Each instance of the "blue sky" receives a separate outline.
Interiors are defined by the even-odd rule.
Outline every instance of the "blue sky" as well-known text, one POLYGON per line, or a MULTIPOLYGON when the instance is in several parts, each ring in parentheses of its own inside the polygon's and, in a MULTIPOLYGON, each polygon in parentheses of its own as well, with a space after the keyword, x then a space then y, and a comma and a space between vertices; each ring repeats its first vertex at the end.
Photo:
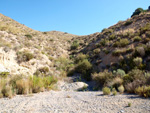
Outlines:
POLYGON ((149 0, 1 0, 0 5, 0 13, 1 13, 33 29, 40 31, 50 31, 54 30, 58 31, 67 32, 72 34, 81 35, 86 35, 91 34, 96 32, 100 32, 103 28, 106 28, 115 24, 119 21, 121 20, 125 20, 131 16, 133 12, 136 8, 141 7, 146 10, 150 4, 149 0))

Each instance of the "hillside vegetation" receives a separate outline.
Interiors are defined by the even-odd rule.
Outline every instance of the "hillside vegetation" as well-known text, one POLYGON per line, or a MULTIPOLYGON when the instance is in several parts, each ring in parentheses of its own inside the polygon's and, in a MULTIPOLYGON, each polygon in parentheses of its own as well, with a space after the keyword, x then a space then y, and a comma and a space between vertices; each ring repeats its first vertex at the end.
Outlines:
POLYGON ((75 38, 73 42, 78 42, 78 47, 72 49, 72 57, 74 57, 74 61, 75 65, 74 69, 72 71, 80 73, 82 77, 88 80, 95 80, 98 84, 96 89, 99 89, 101 85, 107 89, 116 90, 122 93, 125 91, 131 93, 136 93, 142 96, 146 97, 150 96, 150 72, 149 74, 150 68, 150 14, 149 10, 143 10, 138 13, 136 13, 140 8, 136 9, 131 18, 130 18, 125 21, 120 21, 116 24, 106 29, 103 29, 101 33, 98 33, 86 36, 79 37, 75 38))
POLYGON ((54 84, 58 81, 56 80, 66 76, 79 75, 81 76, 81 78, 89 81, 93 80, 97 82, 97 84, 94 89, 99 90, 101 86, 104 87, 103 90, 106 94, 110 94, 111 90, 115 95, 118 90, 121 94, 125 91, 131 93, 136 93, 142 96, 149 97, 150 95, 150 72, 149 74, 150 68, 150 14, 149 10, 144 10, 139 8, 134 11, 132 17, 124 21, 120 21, 116 24, 106 29, 104 29, 100 32, 89 35, 84 36, 80 36, 69 34, 65 32, 52 31, 48 32, 44 32, 36 31, 21 24, 1 14, 0 15, 0 68, 1 66, 0 75, 0 97, 4 96, 9 97, 16 94, 25 94, 37 92, 52 89, 54 88, 54 84))

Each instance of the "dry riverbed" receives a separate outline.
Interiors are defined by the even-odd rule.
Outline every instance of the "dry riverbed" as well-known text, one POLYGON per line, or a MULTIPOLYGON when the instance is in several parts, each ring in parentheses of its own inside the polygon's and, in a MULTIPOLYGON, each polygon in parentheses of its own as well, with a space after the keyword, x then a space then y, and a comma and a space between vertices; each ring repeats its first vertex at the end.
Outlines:
POLYGON ((119 94, 115 96, 106 96, 102 95, 102 92, 86 92, 66 91, 50 91, 48 92, 44 92, 36 94, 26 96, 22 95, 18 95, 12 98, 13 99, 4 98, 0 99, 0 113, 150 113, 150 99, 141 98, 136 95, 131 95, 125 94, 121 95, 119 94), (131 107, 128 107, 128 103, 131 103, 131 107))

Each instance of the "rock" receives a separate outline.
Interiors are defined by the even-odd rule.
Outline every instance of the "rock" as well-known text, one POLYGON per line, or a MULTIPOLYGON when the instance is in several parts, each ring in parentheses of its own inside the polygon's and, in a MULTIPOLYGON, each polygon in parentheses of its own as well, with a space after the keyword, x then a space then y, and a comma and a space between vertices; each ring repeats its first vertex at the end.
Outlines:
POLYGON ((86 83, 82 82, 77 82, 69 83, 65 83, 62 82, 58 84, 62 86, 59 87, 59 90, 70 91, 76 91, 81 89, 85 87, 89 87, 88 86, 86 83))
POLYGON ((9 72, 9 70, 7 70, 1 63, 0 66, 0 73, 5 72, 9 72))

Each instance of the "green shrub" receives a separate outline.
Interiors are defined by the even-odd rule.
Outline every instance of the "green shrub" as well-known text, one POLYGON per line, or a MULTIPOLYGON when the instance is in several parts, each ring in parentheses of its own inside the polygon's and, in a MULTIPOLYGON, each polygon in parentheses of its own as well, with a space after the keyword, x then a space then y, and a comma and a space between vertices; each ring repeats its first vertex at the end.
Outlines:
POLYGON ((137 67, 138 66, 141 64, 142 64, 142 58, 138 57, 137 57, 133 59, 133 61, 137 67))
POLYGON ((77 63, 81 62, 86 59, 88 58, 88 56, 82 53, 80 53, 80 55, 79 53, 75 59, 75 63, 77 63))
POLYGON ((98 83, 102 85, 106 84, 109 80, 112 80, 113 76, 111 72, 109 72, 106 70, 103 72, 101 72, 92 74, 92 79, 96 81, 98 83))
POLYGON ((99 41, 100 45, 105 46, 108 41, 109 40, 103 39, 101 39, 100 43, 99 41))
POLYGON ((141 13, 145 11, 141 8, 137 8, 133 13, 131 17, 136 16, 134 15, 139 15, 141 13))
POLYGON ((109 36, 109 40, 113 40, 117 37, 115 36, 117 35, 113 34, 109 36))
POLYGON ((143 87, 139 87, 135 89, 135 93, 141 96, 144 96, 145 98, 150 97, 150 86, 141 86, 143 87))
POLYGON ((112 54, 114 56, 118 56, 122 55, 126 53, 126 50, 123 50, 117 49, 113 51, 112 54))
POLYGON ((134 42, 138 42, 142 40, 141 37, 137 36, 136 35, 133 39, 134 42))
POLYGON ((120 47, 124 47, 129 44, 129 40, 127 39, 121 39, 120 42, 120 47))
POLYGON ((119 41, 116 41, 113 45, 113 47, 119 47, 120 45, 119 41))
POLYGON ((29 39, 32 39, 32 35, 28 34, 24 35, 29 39))
POLYGON ((12 96, 12 90, 11 86, 7 85, 8 86, 4 86, 1 92, 5 98, 6 97, 12 98, 13 94, 12 96))
POLYGON ((75 42, 74 40, 71 46, 71 50, 77 49, 79 47, 79 43, 76 39, 75 42))
POLYGON ((135 93, 135 89, 144 84, 145 84, 145 81, 137 79, 138 80, 135 80, 132 82, 127 83, 125 86, 126 91, 129 93, 135 93))
POLYGON ((94 49, 93 53, 94 51, 94 54, 99 54, 101 50, 99 48, 95 48, 97 49, 94 49))
POLYGON ((9 72, 1 72, 0 74, 0 78, 7 78, 7 77, 9 74, 9 72))
POLYGON ((105 87, 101 90, 103 90, 103 94, 106 95, 110 95, 111 92, 109 88, 107 87, 105 87))
POLYGON ((131 107, 132 104, 130 103, 128 103, 128 107, 131 107))
POLYGON ((120 69, 117 69, 116 73, 114 73, 118 76, 122 77, 126 74, 124 70, 120 69))
POLYGON ((29 61, 34 58, 34 55, 31 53, 27 51, 23 51, 21 52, 17 52, 17 59, 19 63, 29 61))
POLYGON ((145 57, 145 51, 144 47, 137 47, 135 53, 136 56, 140 56, 139 55, 143 57, 144 55, 145 57))
POLYGON ((126 21, 127 22, 123 25, 127 26, 133 23, 133 21, 130 20, 126 21))
POLYGON ((117 94, 117 92, 115 88, 112 89, 112 93, 115 97, 117 94))
POLYGON ((49 72, 49 68, 45 66, 46 67, 42 67, 38 69, 40 72, 45 74, 49 72))
POLYGON ((118 87, 118 91, 121 93, 125 92, 123 91, 125 90, 123 85, 122 85, 118 87))
POLYGON ((92 64, 86 59, 87 60, 84 60, 78 63, 76 67, 76 71, 84 75, 82 76, 86 79, 90 79, 90 75, 89 75, 92 68, 92 64))

